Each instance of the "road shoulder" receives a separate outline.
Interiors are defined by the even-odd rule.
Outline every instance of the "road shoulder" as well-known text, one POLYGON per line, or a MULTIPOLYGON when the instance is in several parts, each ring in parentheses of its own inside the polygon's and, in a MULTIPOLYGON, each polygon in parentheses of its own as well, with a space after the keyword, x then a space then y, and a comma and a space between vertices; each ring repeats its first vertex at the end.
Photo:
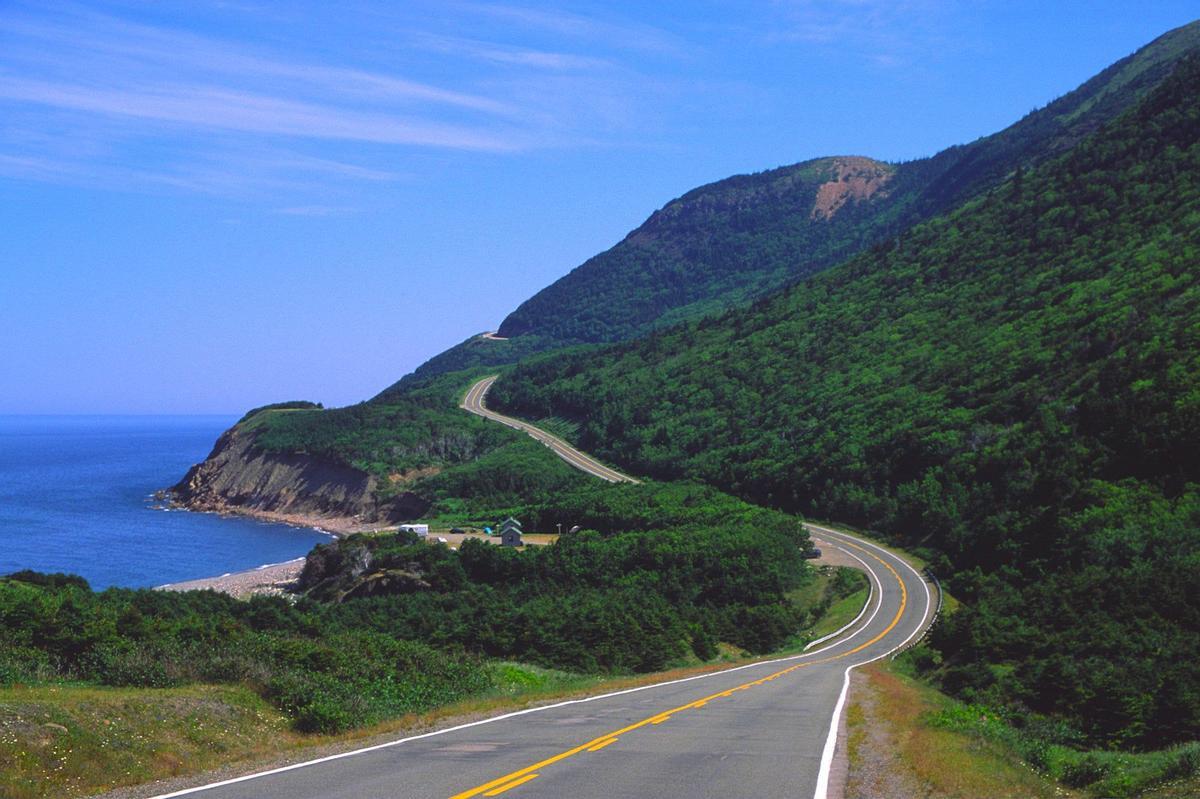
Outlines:
POLYGON ((1042 776, 1000 748, 931 724, 931 716, 954 701, 902 674, 893 661, 882 661, 857 670, 852 677, 846 724, 847 777, 842 799, 875 799, 884 795, 892 799, 952 799, 987 796, 996 799, 1025 799, 1075 796, 1053 781, 1042 776))

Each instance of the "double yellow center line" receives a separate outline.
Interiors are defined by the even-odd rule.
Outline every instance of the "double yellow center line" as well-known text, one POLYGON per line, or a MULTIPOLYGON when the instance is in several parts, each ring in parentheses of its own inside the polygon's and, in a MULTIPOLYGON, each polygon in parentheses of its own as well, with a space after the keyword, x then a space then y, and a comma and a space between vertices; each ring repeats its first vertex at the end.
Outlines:
MULTIPOLYGON (((859 550, 880 563, 895 577, 901 592, 900 605, 894 617, 884 630, 868 641, 846 652, 821 659, 796 664, 766 676, 654 715, 640 721, 594 739, 553 756, 463 792, 454 795, 449 799, 467 799, 478 796, 494 797, 528 782, 540 776, 540 770, 585 751, 596 752, 616 742, 621 735, 651 725, 658 725, 670 719, 673 714, 690 709, 699 709, 715 699, 731 697, 735 692, 742 691, 761 685, 800 669, 849 657, 876 643, 887 635, 896 627, 906 608, 907 602, 907 589, 898 572, 889 564, 877 555, 858 545, 843 540, 839 542, 859 550)), ((882 603, 882 590, 879 597, 882 603)))

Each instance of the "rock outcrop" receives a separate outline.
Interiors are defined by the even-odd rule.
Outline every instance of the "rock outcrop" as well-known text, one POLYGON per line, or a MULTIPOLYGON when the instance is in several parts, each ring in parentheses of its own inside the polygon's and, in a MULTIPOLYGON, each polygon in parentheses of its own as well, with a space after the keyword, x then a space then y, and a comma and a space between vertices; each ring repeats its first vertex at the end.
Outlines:
POLYGON ((192 467, 181 482, 168 491, 174 503, 192 510, 242 514, 277 521, 319 527, 336 533, 348 533, 417 518, 428 509, 428 501, 408 492, 380 501, 375 477, 348 465, 303 455, 270 452, 256 446, 257 432, 240 424, 223 433, 206 460, 192 467))
POLYGON ((832 174, 829 180, 820 186, 810 215, 812 219, 829 219, 850 201, 865 201, 876 195, 883 197, 888 195, 884 188, 894 175, 896 170, 894 166, 865 157, 838 157, 831 160, 830 167, 832 174))

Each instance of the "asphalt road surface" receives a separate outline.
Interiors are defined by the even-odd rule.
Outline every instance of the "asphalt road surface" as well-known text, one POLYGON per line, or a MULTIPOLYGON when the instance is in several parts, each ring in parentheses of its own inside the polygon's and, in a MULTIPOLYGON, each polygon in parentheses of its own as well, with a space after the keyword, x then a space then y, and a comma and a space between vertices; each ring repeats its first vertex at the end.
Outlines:
POLYGON ((636 479, 603 465, 589 456, 575 449, 560 438, 520 420, 498 413, 487 408, 484 403, 486 395, 498 376, 490 376, 475 383, 468 391, 460 407, 472 413, 524 432, 549 447, 560 457, 576 468, 601 479, 612 482, 640 483, 636 479))

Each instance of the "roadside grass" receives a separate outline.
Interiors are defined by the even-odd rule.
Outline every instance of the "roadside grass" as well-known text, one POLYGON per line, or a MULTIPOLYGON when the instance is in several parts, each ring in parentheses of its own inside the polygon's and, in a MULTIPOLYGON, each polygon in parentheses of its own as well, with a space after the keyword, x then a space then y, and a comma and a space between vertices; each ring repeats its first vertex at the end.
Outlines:
POLYGON ((826 596, 830 590, 833 582, 836 567, 824 566, 818 566, 813 571, 813 578, 802 585, 788 592, 786 598, 790 603, 803 607, 811 607, 821 602, 826 596))
POLYGON ((1163 750, 1140 753, 1101 750, 1081 751, 1039 739, 1006 723, 1002 717, 986 708, 958 703, 952 703, 928 718, 928 724, 1004 748, 1020 759, 1069 787, 1083 790, 1085 795, 1115 799, 1143 796, 1152 788, 1168 783, 1200 777, 1200 741, 1163 750))
POLYGON ((294 747, 303 737, 291 731, 289 720, 246 687, 202 685, 171 689, 108 688, 70 685, 0 688, 0 795, 12 799, 81 796, 104 790, 206 770, 234 760, 257 757, 294 747))
POLYGON ((579 424, 561 417, 553 416, 540 419, 532 423, 537 427, 567 442, 573 442, 578 436, 579 424))
POLYGON ((850 622, 859 614, 869 597, 869 593, 866 587, 833 603, 826 612, 811 629, 810 634, 814 640, 837 631, 850 622))
POLYGON ((793 637, 776 654, 787 654, 801 651, 811 641, 836 631, 855 618, 861 610, 869 595, 869 584, 865 575, 859 570, 851 567, 822 565, 816 568, 813 579, 787 594, 787 600, 795 605, 813 609, 813 617, 808 627, 793 637))
POLYGON ((855 735, 855 723, 883 725, 892 738, 897 762, 921 789, 923 798, 980 797, 1070 796, 1115 799, 1165 799, 1200 795, 1200 741, 1155 752, 1081 751, 1042 739, 1009 724, 1001 714, 989 708, 958 702, 908 674, 914 654, 864 668, 869 701, 854 696, 848 714, 852 779, 856 761, 861 765, 864 735, 855 735))
POLYGON ((870 796, 882 769, 891 783, 894 799, 906 799, 907 795, 924 799, 1020 799, 1076 796, 1021 762, 1011 750, 1001 744, 930 722, 933 717, 955 704, 951 699, 897 672, 890 661, 863 667, 847 712, 849 769, 847 799, 870 796))
POLYGON ((1193 799, 1200 796, 1200 777, 1191 777, 1172 781, 1152 789, 1142 794, 1141 799, 1193 799))

